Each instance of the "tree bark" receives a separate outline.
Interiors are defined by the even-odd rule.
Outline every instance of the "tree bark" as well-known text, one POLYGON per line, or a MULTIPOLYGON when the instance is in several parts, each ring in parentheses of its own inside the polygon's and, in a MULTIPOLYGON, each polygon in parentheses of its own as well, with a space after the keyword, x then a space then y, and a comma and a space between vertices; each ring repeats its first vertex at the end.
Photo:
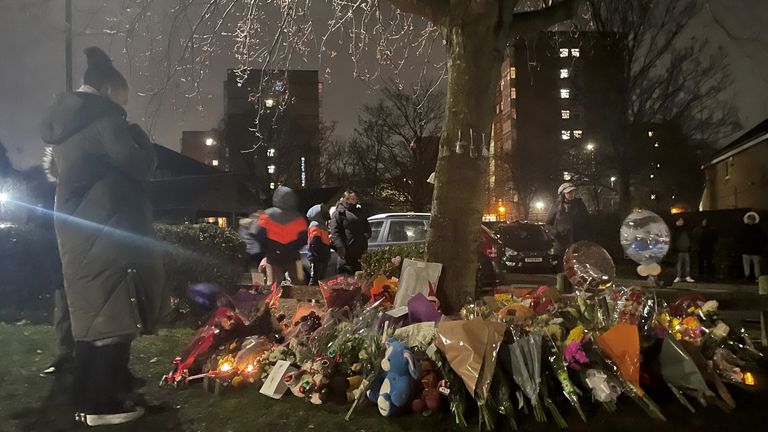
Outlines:
POLYGON ((492 22, 486 23, 466 20, 462 25, 449 26, 446 31, 448 74, 446 113, 436 171, 437 182, 433 195, 432 216, 428 250, 428 261, 443 263, 443 270, 438 292, 443 311, 450 313, 457 311, 469 298, 475 298, 477 254, 484 199, 484 185, 488 164, 486 145, 490 139, 496 89, 500 79, 504 45, 498 46, 492 22))

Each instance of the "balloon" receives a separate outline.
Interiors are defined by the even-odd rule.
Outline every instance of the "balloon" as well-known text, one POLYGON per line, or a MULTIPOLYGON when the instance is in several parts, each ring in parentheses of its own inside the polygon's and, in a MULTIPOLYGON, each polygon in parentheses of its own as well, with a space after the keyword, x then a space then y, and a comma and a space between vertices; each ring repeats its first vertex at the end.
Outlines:
MULTIPOLYGON (((620 229, 620 242, 626 253, 632 260, 643 266, 660 263, 669 249, 671 236, 669 228, 663 220, 656 214, 647 210, 635 210, 624 220, 620 229)), ((652 274, 656 267, 644 269, 643 272, 652 274)))
POLYGON ((589 289, 596 289, 611 283, 615 275, 615 266, 608 252, 599 245, 593 242, 587 241, 581 241, 572 245, 566 250, 563 262, 564 262, 565 272, 572 284, 576 287, 584 290, 589 289))

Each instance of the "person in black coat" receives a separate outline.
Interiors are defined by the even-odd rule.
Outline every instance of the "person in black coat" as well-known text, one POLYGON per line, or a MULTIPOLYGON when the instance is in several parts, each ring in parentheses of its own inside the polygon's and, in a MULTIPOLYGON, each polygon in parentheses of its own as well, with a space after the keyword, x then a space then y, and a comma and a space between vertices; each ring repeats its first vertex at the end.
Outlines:
POLYGON ((352 275, 362 270, 360 260, 368 248, 368 240, 371 236, 371 228, 367 218, 363 215, 356 192, 348 190, 344 194, 331 219, 330 230, 330 235, 334 248, 338 255, 337 272, 352 275))
POLYGON ((741 230, 739 243, 741 250, 744 274, 745 279, 750 279, 751 267, 754 267, 754 274, 755 280, 761 276, 761 256, 766 247, 766 236, 759 224, 759 215, 755 212, 748 212, 743 219, 744 224, 741 230))
POLYGON ((139 126, 127 122, 125 108, 129 94, 127 81, 113 66, 109 57, 98 47, 86 48, 87 64, 82 86, 76 92, 60 95, 42 120, 41 133, 44 142, 53 145, 53 156, 58 176, 54 221, 58 241, 75 351, 76 419, 92 426, 123 423, 135 420, 143 414, 143 409, 132 405, 123 395, 131 392, 128 365, 132 340, 138 335, 155 331, 162 313, 169 305, 163 289, 164 282, 160 244, 153 239, 152 212, 146 185, 155 169, 156 157, 152 142, 139 126))
POLYGON ((694 229, 693 234, 694 243, 698 257, 698 269, 700 278, 711 278, 715 276, 714 259, 715 251, 718 238, 718 231, 710 225, 708 219, 701 220, 701 225, 694 229))
POLYGON ((558 198, 553 204, 550 209, 545 223, 552 227, 552 231, 554 236, 554 250, 555 254, 562 258, 567 248, 572 244, 586 239, 588 211, 583 201, 575 196, 576 188, 572 183, 565 182, 558 189, 558 198))
POLYGON ((685 220, 681 217, 676 220, 675 225, 672 230, 672 238, 671 242, 672 250, 677 253, 677 270, 675 284, 684 280, 690 283, 694 282, 690 275, 690 253, 692 244, 690 231, 685 220))

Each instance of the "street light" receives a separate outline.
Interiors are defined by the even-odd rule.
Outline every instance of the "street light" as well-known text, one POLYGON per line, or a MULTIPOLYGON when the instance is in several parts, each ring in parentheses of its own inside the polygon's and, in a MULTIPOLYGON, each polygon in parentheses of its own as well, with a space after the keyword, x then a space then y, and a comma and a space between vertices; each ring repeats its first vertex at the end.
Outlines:
POLYGON ((542 211, 544 208, 544 203, 541 201, 537 201, 535 204, 536 209, 540 211, 542 211))
POLYGON ((586 149, 589 151, 593 151, 596 147, 596 145, 592 143, 588 143, 586 146, 586 149))
POLYGON ((208 137, 207 139, 206 137, 205 144, 207 146, 214 146, 216 143, 214 139, 210 137, 208 137))
POLYGON ((610 177, 611 187, 613 187, 615 182, 617 179, 617 177, 616 176, 612 176, 610 177))
POLYGON ((0 192, 0 203, 5 203, 10 200, 10 194, 6 192, 0 192))

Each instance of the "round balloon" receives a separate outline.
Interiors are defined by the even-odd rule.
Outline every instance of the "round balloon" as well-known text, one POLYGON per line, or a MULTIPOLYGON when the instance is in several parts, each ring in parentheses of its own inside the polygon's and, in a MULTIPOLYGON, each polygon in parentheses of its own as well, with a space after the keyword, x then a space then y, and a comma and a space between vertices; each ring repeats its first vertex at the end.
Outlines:
POLYGON ((563 261, 565 272, 571 282, 575 287, 583 290, 592 289, 596 289, 610 284, 613 280, 615 276, 615 266, 610 256, 606 250, 596 243, 588 241, 581 241, 572 245, 566 250, 563 261))
POLYGON ((646 266, 660 263, 669 249, 671 239, 670 230, 664 221, 656 214, 647 210, 635 210, 624 220, 620 229, 620 242, 626 253, 631 259, 641 265, 646 266))

